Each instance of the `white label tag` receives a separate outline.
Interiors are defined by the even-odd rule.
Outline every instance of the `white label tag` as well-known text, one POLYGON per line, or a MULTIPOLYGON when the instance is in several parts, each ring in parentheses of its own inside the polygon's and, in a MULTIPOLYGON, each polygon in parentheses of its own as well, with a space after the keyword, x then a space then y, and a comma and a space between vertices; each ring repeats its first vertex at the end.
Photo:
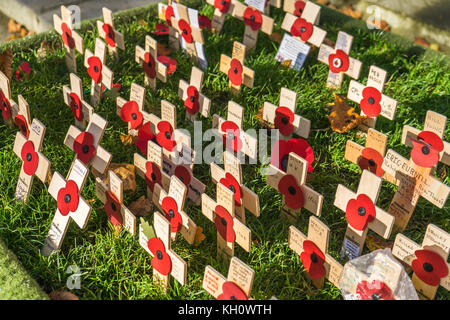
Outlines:
POLYGON ((255 8, 264 13, 265 10, 266 0, 245 0, 245 3, 249 6, 251 6, 255 8))
POLYGON ((280 62, 287 60, 291 60, 290 68, 295 69, 293 70, 299 71, 302 67, 310 50, 310 46, 298 40, 287 34, 284 34, 283 38, 275 59, 280 62))

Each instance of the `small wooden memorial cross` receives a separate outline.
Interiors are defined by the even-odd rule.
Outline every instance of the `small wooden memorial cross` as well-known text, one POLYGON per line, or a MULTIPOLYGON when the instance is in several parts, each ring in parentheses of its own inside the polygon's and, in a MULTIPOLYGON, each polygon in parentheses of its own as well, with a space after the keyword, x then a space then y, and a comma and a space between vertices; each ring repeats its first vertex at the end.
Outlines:
POLYGON ((48 189, 49 194, 57 201, 57 208, 47 237, 42 250, 43 256, 48 256, 54 251, 58 251, 65 237, 71 218, 83 230, 86 226, 92 209, 81 195, 81 193, 90 170, 77 158, 73 163, 66 179, 58 172, 54 173, 48 189))
POLYGON ((279 107, 269 102, 265 102, 262 111, 262 120, 266 121, 278 129, 281 135, 281 139, 286 140, 290 139, 293 133, 305 138, 308 138, 310 130, 310 120, 295 114, 295 111, 297 99, 297 93, 286 88, 281 88, 279 107))
POLYGON ((92 107, 85 101, 83 97, 82 80, 77 76, 73 73, 70 73, 70 81, 71 87, 63 86, 63 95, 65 104, 70 107, 75 119, 75 125, 80 129, 84 129, 87 123, 89 123, 91 118, 94 111, 92 107))
POLYGON ((346 219, 348 223, 341 253, 341 257, 348 256, 350 260, 359 256, 362 252, 367 234, 369 229, 386 239, 389 238, 393 228, 395 219, 388 213, 375 205, 377 201, 381 187, 382 179, 374 174, 367 170, 363 170, 356 194, 339 183, 335 196, 334 205, 341 210, 346 212, 346 219))
POLYGON ((107 8, 103 7, 102 10, 103 18, 104 22, 97 20, 97 27, 100 37, 104 39, 108 46, 108 50, 110 54, 114 55, 115 58, 118 58, 118 49, 125 50, 124 38, 123 34, 115 30, 114 25, 112 11, 107 8))
POLYGON ((139 244, 151 255, 152 259, 151 263, 153 268, 153 281, 161 286, 166 291, 168 290, 170 282, 170 275, 178 281, 183 286, 185 285, 187 276, 187 263, 172 250, 171 246, 170 231, 171 227, 170 223, 160 212, 155 212, 154 215, 153 225, 151 225, 142 218, 139 228, 139 244))
POLYGON ((340 89, 344 78, 344 73, 354 79, 358 79, 361 71, 362 62, 353 58, 349 57, 350 52, 353 40, 354 37, 342 31, 339 31, 335 47, 334 48, 322 43, 318 55, 318 60, 328 65, 330 69, 327 80, 327 88, 340 89))
POLYGON ((121 119, 123 121, 128 123, 128 133, 133 136, 137 136, 139 128, 151 118, 150 114, 144 111, 145 97, 146 92, 145 88, 135 83, 131 83, 130 97, 128 101, 121 97, 117 97, 116 102, 117 107, 116 109, 116 113, 121 119))
POLYGON ((317 288, 323 288, 324 280, 326 278, 337 287, 339 287, 339 281, 343 266, 327 253, 330 234, 330 229, 315 216, 310 216, 307 237, 295 227, 292 224, 289 229, 289 236, 288 243, 290 248, 299 255, 301 261, 306 271, 307 278, 312 281, 313 285, 317 288))
POLYGON ((244 67, 245 51, 245 45, 236 41, 235 41, 233 45, 232 57, 231 58, 225 54, 221 54, 220 63, 220 71, 228 75, 229 81, 229 87, 232 94, 238 94, 240 90, 242 85, 252 88, 254 81, 254 71, 245 66, 244 67))
POLYGON ((432 224, 429 223, 421 246, 400 233, 396 236, 392 253, 394 256, 408 265, 411 265, 414 272, 412 278, 413 285, 421 296, 423 298, 433 300, 439 286, 443 286, 446 290, 450 290, 450 266, 447 262, 450 249, 450 234, 447 232, 432 224))
POLYGON ((46 128, 38 119, 33 119, 28 140, 21 132, 17 132, 13 149, 15 154, 22 159, 22 164, 15 194, 16 199, 19 201, 27 202, 29 193, 33 183, 34 175, 45 184, 48 181, 50 169, 50 162, 41 152, 46 128))
POLYGON ((207 0, 207 3, 213 6, 214 6, 215 10, 214 11, 214 15, 212 19, 211 26, 212 31, 219 34, 223 26, 227 14, 232 14, 234 9, 234 4, 237 0, 207 0))
POLYGON ((76 73, 77 69, 75 51, 76 49, 79 53, 83 54, 84 50, 83 41, 82 37, 76 32, 73 29, 73 19, 72 17, 73 13, 64 6, 61 6, 61 18, 55 14, 53 16, 53 21, 55 30, 61 35, 64 44, 65 52, 65 58, 67 67, 69 72, 76 73))
POLYGON ((13 126, 13 115, 17 113, 18 105, 12 100, 10 86, 10 82, 7 76, 0 70, 0 108, 3 120, 7 124, 12 128, 13 126))
POLYGON ((211 100, 202 94, 201 91, 204 75, 202 71, 194 66, 193 65, 191 72, 190 81, 189 83, 184 80, 180 79, 179 83, 178 94, 180 98, 184 101, 184 105, 186 109, 186 118, 192 121, 195 121, 198 113, 202 114, 204 117, 208 117, 210 110, 211 100))
MULTIPOLYGON (((304 0, 284 0, 283 6, 283 10, 287 13, 289 13, 297 17, 302 17, 303 13, 305 10, 305 8, 310 1, 304 0)), ((315 21, 316 24, 319 21, 315 21)))
POLYGON ((87 69, 87 71, 92 80, 91 93, 91 104, 96 107, 99 103, 101 98, 102 84, 108 89, 112 88, 113 79, 114 73, 105 65, 106 59, 106 45, 100 38, 96 38, 95 47, 95 52, 94 54, 88 49, 85 50, 85 57, 84 64, 87 69))
POLYGON ((137 45, 135 52, 135 61, 143 66, 144 72, 144 82, 146 86, 150 86, 154 91, 156 88, 156 79, 158 79, 164 83, 166 83, 167 79, 167 67, 162 63, 157 60, 158 55, 157 50, 157 41, 148 35, 145 38, 145 49, 137 45))
POLYGON ((76 127, 72 125, 70 126, 65 138, 64 143, 66 146, 76 153, 75 158, 79 160, 89 167, 91 164, 93 168, 102 174, 106 172, 112 158, 110 153, 100 146, 100 142, 107 126, 107 121, 100 117, 98 114, 94 113, 91 117, 90 121, 85 131, 81 131, 76 127))
POLYGON ((209 265, 205 269, 202 287, 216 299, 219 300, 250 300, 250 294, 253 284, 255 272, 246 264, 236 257, 231 257, 227 279, 225 277, 209 265))
POLYGON ((368 117, 359 127, 364 133, 370 128, 374 128, 376 123, 377 116, 381 115, 390 120, 394 120, 395 113, 397 106, 397 101, 383 94, 382 94, 386 80, 387 75, 386 71, 373 65, 372 65, 369 70, 368 78, 366 86, 354 80, 350 81, 347 98, 359 104, 361 109, 361 115, 368 117))
MULTIPOLYGON (((30 109, 28 104, 26 100, 24 99, 22 95, 18 95, 18 100, 17 113, 14 117, 14 121, 23 135, 27 138, 29 138, 31 123, 30 109)), ((14 113, 14 108, 13 111, 14 113)))
POLYGON ((176 107, 172 104, 165 100, 161 100, 161 119, 152 114, 150 116, 151 132, 154 132, 156 136, 156 141, 163 149, 163 154, 169 158, 171 154, 175 151, 178 142, 175 137, 177 130, 176 131, 177 118, 176 107))

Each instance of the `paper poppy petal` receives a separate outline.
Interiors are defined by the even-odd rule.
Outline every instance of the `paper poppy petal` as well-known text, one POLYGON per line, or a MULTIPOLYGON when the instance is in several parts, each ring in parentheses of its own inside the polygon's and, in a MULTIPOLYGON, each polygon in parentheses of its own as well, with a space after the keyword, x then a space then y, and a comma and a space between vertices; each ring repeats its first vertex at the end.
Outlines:
POLYGON ((294 114, 291 109, 281 106, 276 109, 275 114, 274 125, 275 123, 275 128, 279 130, 281 134, 285 135, 286 136, 291 134, 294 128, 292 124, 294 120, 294 114))
POLYGON ((225 178, 220 179, 220 183, 222 184, 234 193, 234 197, 235 203, 237 206, 241 206, 241 202, 242 194, 241 187, 239 183, 234 177, 233 175, 226 171, 225 178))
POLYGON ((62 39, 65 45, 71 49, 73 49, 75 46, 75 42, 72 36, 72 32, 68 25, 64 22, 61 24, 62 38, 62 39))
POLYGON ((166 66, 167 74, 169 75, 175 72, 176 70, 177 65, 177 61, 166 56, 159 56, 158 55, 157 60, 166 66))
POLYGON ((214 5, 214 7, 220 11, 222 13, 227 13, 230 7, 231 1, 232 0, 215 0, 214 5))
POLYGON ((96 149, 94 145, 93 146, 94 140, 94 138, 92 134, 88 132, 81 132, 76 138, 74 141, 73 145, 73 149, 76 154, 77 154, 77 158, 85 164, 88 164, 96 154, 96 149))
POLYGON ((110 25, 106 23, 104 23, 102 28, 105 33, 105 40, 110 47, 114 47, 116 46, 115 39, 115 35, 114 28, 110 25))
POLYGON ((182 225, 182 218, 179 212, 178 211, 178 207, 176 201, 172 197, 168 196, 166 196, 162 201, 162 207, 166 217, 170 222, 171 226, 171 232, 177 232, 181 229, 182 225))
POLYGON ((19 127, 21 133, 28 139, 29 135, 29 128, 26 120, 24 116, 19 114, 19 115, 16 116, 14 120, 16 125, 19 127))
POLYGON ((175 176, 179 178, 183 184, 187 187, 189 187, 191 180, 191 174, 189 170, 184 166, 182 165, 180 165, 175 168, 175 176))
POLYGON ((242 75, 243 69, 242 65, 240 61, 234 58, 233 58, 230 63, 230 68, 228 72, 228 75, 229 79, 233 85, 237 86, 241 85, 243 81, 243 77, 242 75))
POLYGON ((431 286, 439 286, 441 278, 447 277, 448 272, 448 268, 447 264, 443 258, 437 253, 433 251, 429 250, 416 250, 415 253, 417 259, 413 260, 411 265, 414 272, 423 282, 431 286))
POLYGON ((203 15, 198 15, 198 22, 201 29, 210 29, 211 27, 211 21, 207 16, 203 15))
POLYGON ((372 148, 367 147, 362 150, 360 159, 358 160, 358 164, 362 170, 368 170, 373 173, 377 175, 378 177, 382 177, 384 172, 381 167, 384 160, 383 156, 376 150, 372 148))
POLYGON ((220 205, 217 205, 215 209, 215 217, 214 222, 216 226, 217 231, 221 236, 224 239, 228 242, 234 242, 236 238, 234 230, 234 222, 232 217, 224 207, 220 205))
POLYGON ((147 185, 152 192, 154 191, 154 186, 156 183, 161 185, 162 175, 160 169, 155 163, 149 161, 145 163, 146 169, 145 176, 147 185))
POLYGON ((162 23, 157 23, 155 26, 155 31, 153 33, 156 35, 168 35, 169 33, 169 27, 162 23))
POLYGON ((93 57, 88 58, 88 62, 89 68, 88 66, 87 72, 94 82, 98 84, 101 83, 102 77, 102 64, 101 60, 97 57, 95 56, 91 56, 93 57))
POLYGON ((39 164, 39 157, 37 153, 35 152, 35 148, 33 142, 29 140, 27 141, 26 141, 22 147, 21 154, 21 158, 23 161, 23 168, 25 173, 30 176, 35 174, 39 164))
POLYGON ((262 25, 262 16, 260 12, 249 7, 247 7, 243 14, 244 24, 251 27, 251 29, 255 31, 260 29, 262 25))
POLYGON ((330 70, 334 73, 345 72, 348 70, 349 64, 349 59, 347 55, 343 50, 337 49, 335 54, 330 54, 328 60, 328 62, 330 70))
POLYGON ((197 113, 199 110, 199 93, 196 87, 194 86, 189 86, 187 89, 187 97, 185 101, 184 100, 184 104, 188 113, 193 115, 197 113))
POLYGON ((12 116, 12 114, 10 104, 8 100, 2 90, 0 88, 0 107, 2 111, 2 115, 3 119, 7 120, 11 118, 12 116))
POLYGON ((278 188, 279 192, 283 194, 285 203, 289 208, 296 210, 302 208, 304 204, 304 196, 302 190, 298 184, 294 176, 290 175, 286 175, 282 178, 281 178, 278 184, 278 188))
POLYGON ((370 117, 376 117, 380 114, 382 109, 380 104, 382 96, 381 94, 376 88, 372 87, 365 87, 362 92, 363 97, 360 103, 361 110, 365 113, 364 114, 370 117))
POLYGON ((154 79, 156 76, 156 63, 154 58, 149 52, 145 52, 144 56, 144 60, 142 64, 145 72, 146 76, 152 79, 154 79))
POLYGON ((172 267, 171 257, 167 253, 164 244, 162 240, 158 238, 150 238, 147 245, 153 256, 152 261, 152 267, 161 274, 166 276, 166 275, 170 274, 172 267))
POLYGON ((76 120, 81 121, 84 119, 84 115, 82 111, 82 103, 80 98, 75 92, 71 92, 69 96, 70 96, 70 107, 73 114, 76 119, 76 120))
POLYGON ((135 129, 139 127, 142 123, 143 119, 143 115, 139 109, 138 103, 137 102, 132 100, 127 102, 122 106, 121 111, 121 119, 124 121, 129 123, 131 129, 135 129))
POLYGON ((121 212, 121 204, 117 198, 109 191, 107 191, 106 194, 107 201, 104 207, 104 209, 110 222, 115 226, 120 226, 123 224, 123 220, 121 212))
POLYGON ((145 124, 138 128, 138 139, 135 143, 136 145, 143 154, 147 155, 148 141, 152 140, 156 140, 156 137, 151 130, 150 123, 151 122, 146 122, 145 124))
POLYGON ((356 199, 352 199, 347 203, 346 210, 346 218, 351 227, 359 231, 362 231, 366 229, 369 222, 371 222, 375 219, 376 215, 376 211, 375 206, 371 199, 367 195, 363 194, 359 194, 356 199))
POLYGON ((157 126, 158 131, 159 131, 157 135, 156 134, 156 139, 159 145, 165 149, 171 152, 176 144, 176 142, 171 139, 172 137, 173 129, 169 122, 165 121, 160 121, 157 126))
POLYGON ((178 23, 178 24, 180 31, 181 34, 183 38, 187 43, 191 43, 193 42, 192 31, 190 26, 188 22, 187 23, 184 19, 180 19, 178 23))
POLYGON ((293 13, 293 14, 298 17, 301 17, 302 14, 306 4, 305 1, 303 1, 299 0, 301 1, 296 1, 294 7, 295 5, 295 9, 293 13))
POLYGON ((225 281, 222 286, 222 293, 218 296, 217 300, 248 300, 247 296, 246 295, 239 286, 238 286, 234 283, 230 281, 225 281))

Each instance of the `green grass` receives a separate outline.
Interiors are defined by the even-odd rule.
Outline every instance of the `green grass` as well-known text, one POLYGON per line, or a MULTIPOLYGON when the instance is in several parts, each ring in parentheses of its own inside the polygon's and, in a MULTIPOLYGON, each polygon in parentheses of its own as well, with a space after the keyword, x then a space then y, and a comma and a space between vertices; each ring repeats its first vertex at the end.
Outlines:
MULTIPOLYGON (((207 240, 195 248, 179 238, 172 247, 188 264, 187 286, 182 287, 172 279, 172 289, 165 295, 152 284, 151 258, 139 245, 138 241, 126 232, 115 238, 99 200, 92 203, 93 209, 87 228, 82 231, 72 222, 60 252, 46 259, 40 252, 56 209, 56 201, 47 193, 47 186, 36 179, 27 205, 16 203, 14 194, 21 163, 12 150, 16 131, 0 123, 0 236, 46 292, 65 288, 68 275, 65 270, 71 265, 77 265, 82 271, 81 289, 72 291, 82 299, 211 299, 201 287, 204 269, 209 264, 225 275, 228 267, 216 260, 216 228, 191 201, 186 202, 185 210, 204 231, 207 240)), ((339 252, 347 225, 344 213, 332 205, 339 182, 356 191, 360 176, 360 168, 344 159, 345 142, 350 139, 364 145, 363 139, 355 139, 355 130, 342 135, 331 131, 324 106, 333 100, 333 92, 325 87, 329 67, 316 60, 317 50, 308 58, 301 72, 280 68, 274 59, 278 46, 260 33, 256 49, 245 59, 245 64, 256 72, 254 89, 244 88, 238 96, 229 95, 227 76, 219 72, 220 53, 231 54, 233 40, 243 41, 244 24, 229 16, 220 35, 205 33, 205 50, 209 64, 202 92, 212 100, 212 113, 225 115, 227 102, 232 99, 245 108, 244 128, 260 128, 256 117, 259 107, 266 101, 278 104, 281 86, 298 92, 297 113, 311 120, 312 128, 308 141, 314 149, 316 159, 310 186, 325 196, 321 219, 331 228, 330 254, 339 260, 339 252)), ((448 58, 414 46, 397 37, 378 31, 368 31, 361 23, 323 8, 321 27, 328 31, 327 37, 336 41, 337 31, 344 29, 355 37, 351 55, 364 63, 360 81, 365 84, 370 64, 374 64, 388 71, 388 82, 384 93, 398 100, 398 111, 394 122, 379 117, 376 128, 389 136, 388 146, 408 158, 411 149, 401 144, 401 131, 405 123, 422 129, 426 111, 430 109, 449 116, 450 78, 448 58)), ((235 254, 256 271, 252 295, 256 299, 265 299, 275 296, 280 299, 341 299, 340 290, 327 282, 320 291, 306 281, 299 257, 287 245, 289 224, 280 218, 281 195, 267 185, 258 165, 243 167, 245 185, 260 195, 261 215, 258 219, 247 213, 247 223, 257 243, 248 254, 238 246, 235 254)), ((57 50, 43 61, 38 63, 36 52, 42 39, 58 42, 60 37, 54 32, 6 44, 15 52, 13 65, 15 69, 24 61, 30 61, 32 77, 24 82, 12 81, 12 97, 22 94, 30 105, 32 118, 37 118, 47 126, 43 152, 51 162, 52 168, 65 176, 73 158, 73 152, 63 145, 64 136, 74 119, 69 108, 63 103, 62 86, 69 84, 69 75, 66 69, 62 49, 57 50)), ((119 95, 128 99, 131 82, 143 85, 143 70, 134 60, 135 45, 144 45, 145 34, 150 34, 157 19, 155 6, 118 15, 115 19, 116 28, 125 35, 126 49, 115 64, 108 60, 107 64, 115 73, 114 82, 123 84, 119 95), (147 28, 138 23, 139 17, 150 23, 147 28)), ((172 54, 179 63, 176 73, 169 77, 167 84, 158 83, 158 91, 147 90, 146 107, 153 106, 159 116, 160 99, 165 99, 176 105, 179 112, 177 127, 193 130, 192 124, 184 119, 184 106, 177 94, 178 79, 189 79, 192 63, 180 52, 172 54)), ((110 122, 101 145, 113 155, 113 162, 132 162, 136 147, 121 145, 119 135, 127 132, 126 126, 115 113, 116 101, 107 97, 95 111, 110 122)), ((404 234, 420 244, 428 223, 433 223, 449 231, 449 203, 441 210, 421 198, 404 234)), ((215 188, 209 175, 209 165, 195 165, 194 174, 207 185, 207 194, 214 198, 215 188)), ((94 22, 90 21, 81 27, 85 46, 93 51, 97 33, 94 22)), ((385 181, 377 204, 386 210, 396 189, 385 181)), ((84 90, 90 89, 90 79, 83 65, 83 57, 77 54, 78 74, 83 80, 84 90)), ((125 193, 125 204, 129 204, 145 193, 145 183, 139 178, 136 194, 125 193)), ((87 199, 95 199, 95 179, 90 175, 82 194, 87 199)), ((306 234, 310 213, 304 210, 295 226, 306 234)), ((282 11, 273 9, 272 14, 276 22, 275 31, 279 31, 283 16, 282 11)), ((449 299, 450 295, 445 289, 439 288, 436 299, 449 299)), ((201 4, 200 12, 212 16, 214 8, 201 4)), ((349 81, 347 77, 339 93, 346 95, 349 81)), ((203 118, 203 130, 210 128, 212 121, 203 118)), ((450 130, 447 126, 444 139, 450 142, 450 130)), ((437 172, 450 169, 439 164, 437 172)), ((450 184, 448 175, 443 183, 450 184)))

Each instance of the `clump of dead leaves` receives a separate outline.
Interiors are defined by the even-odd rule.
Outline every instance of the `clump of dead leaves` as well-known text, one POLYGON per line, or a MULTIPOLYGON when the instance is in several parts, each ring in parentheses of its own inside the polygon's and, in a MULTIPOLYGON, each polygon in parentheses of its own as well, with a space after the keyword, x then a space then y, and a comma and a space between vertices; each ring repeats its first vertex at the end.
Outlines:
MULTIPOLYGON (((123 190, 130 190, 134 193, 136 189, 135 166, 131 164, 127 163, 111 163, 108 169, 112 171, 120 177, 123 182, 123 190)), ((109 186, 109 179, 108 170, 105 170, 105 173, 103 174, 91 167, 91 171, 95 178, 99 177, 105 184, 107 186, 109 186)))
POLYGON ((34 34, 34 32, 33 31, 29 31, 26 27, 21 24, 17 23, 14 19, 10 19, 8 23, 8 33, 10 34, 6 41, 8 41, 21 38, 28 35, 34 34))
POLYGON ((354 108, 350 107, 346 102, 346 99, 342 96, 334 93, 335 102, 326 106, 330 112, 328 117, 332 130, 339 133, 344 133, 358 126, 364 122, 367 117, 366 116, 362 116, 354 111, 354 108))

